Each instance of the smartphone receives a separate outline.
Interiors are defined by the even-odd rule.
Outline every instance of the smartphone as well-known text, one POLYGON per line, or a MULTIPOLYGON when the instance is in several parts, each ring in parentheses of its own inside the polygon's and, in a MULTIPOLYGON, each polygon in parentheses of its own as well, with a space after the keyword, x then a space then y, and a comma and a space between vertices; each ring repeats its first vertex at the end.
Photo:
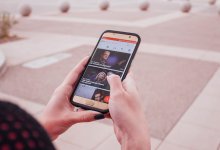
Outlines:
POLYGON ((107 76, 111 74, 115 74, 120 76, 122 80, 125 78, 128 72, 129 68, 138 48, 141 40, 140 36, 134 33, 131 33, 118 31, 106 30, 101 36, 84 70, 72 94, 70 101, 73 105, 81 108, 86 109, 97 111, 103 113, 108 113, 108 104, 110 97, 110 87, 107 81, 107 76))

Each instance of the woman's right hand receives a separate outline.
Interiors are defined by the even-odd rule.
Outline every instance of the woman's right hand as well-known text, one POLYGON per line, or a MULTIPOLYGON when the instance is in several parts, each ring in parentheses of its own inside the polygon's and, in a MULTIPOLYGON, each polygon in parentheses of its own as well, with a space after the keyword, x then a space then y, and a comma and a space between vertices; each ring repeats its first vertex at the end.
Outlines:
POLYGON ((113 121, 115 134, 122 148, 127 150, 131 149, 146 150, 150 150, 150 141, 147 124, 144 113, 141 103, 139 95, 136 87, 135 82, 131 74, 130 72, 122 83, 120 77, 116 75, 111 75, 107 77, 110 87, 110 94, 109 109, 111 117, 113 121))

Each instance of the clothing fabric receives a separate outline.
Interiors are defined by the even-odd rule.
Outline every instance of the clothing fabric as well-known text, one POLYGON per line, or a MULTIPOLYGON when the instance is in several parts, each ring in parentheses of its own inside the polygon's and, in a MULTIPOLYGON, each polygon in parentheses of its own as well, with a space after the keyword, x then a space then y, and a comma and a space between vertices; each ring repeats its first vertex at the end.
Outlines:
POLYGON ((52 143, 51 140, 48 135, 44 129, 32 116, 22 109, 16 105, 8 102, 0 101, 0 150, 55 150, 55 148, 52 143))

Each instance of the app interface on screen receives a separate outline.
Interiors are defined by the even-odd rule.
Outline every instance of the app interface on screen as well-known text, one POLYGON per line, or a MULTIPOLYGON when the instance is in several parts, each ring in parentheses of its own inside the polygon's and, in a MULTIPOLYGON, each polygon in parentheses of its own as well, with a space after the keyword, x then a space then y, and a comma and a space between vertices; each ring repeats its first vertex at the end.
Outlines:
POLYGON ((137 42, 136 41, 126 40, 116 38, 108 37, 102 37, 91 59, 85 71, 75 92, 75 96, 84 97, 82 98, 90 99, 101 102, 108 103, 109 99, 110 91, 110 87, 107 81, 107 76, 111 74, 115 74, 120 76, 121 77, 122 77, 125 71, 129 61, 135 48, 137 42))

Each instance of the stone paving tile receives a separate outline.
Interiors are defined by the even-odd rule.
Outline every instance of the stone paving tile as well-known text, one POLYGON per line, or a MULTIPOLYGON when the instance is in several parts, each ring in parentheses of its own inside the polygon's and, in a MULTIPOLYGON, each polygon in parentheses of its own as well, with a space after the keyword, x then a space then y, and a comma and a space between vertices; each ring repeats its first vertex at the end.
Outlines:
MULTIPOLYGON (((200 58, 207 61, 211 61, 220 63, 220 58, 219 60, 220 53, 216 51, 216 54, 214 53, 210 55, 207 55, 205 54, 200 58)), ((213 50, 213 52, 214 52, 214 51, 213 50)))
POLYGON ((201 94, 193 104, 193 107, 196 109, 200 109, 208 111, 215 111, 219 112, 220 110, 219 105, 220 107, 220 103, 219 98, 218 96, 209 95, 205 94, 201 94))
MULTIPOLYGON (((217 11, 218 13, 218 4, 211 6, 210 4, 209 7, 206 9, 200 12, 202 15, 208 15, 211 16, 209 15, 216 16, 218 15, 217 11)), ((217 0, 217 2, 218 2, 218 1, 217 0)))
POLYGON ((214 111, 202 109, 199 109, 192 106, 184 115, 181 119, 184 122, 196 124, 196 125, 211 129, 216 130, 216 132, 220 132, 220 116, 219 118, 220 111, 214 111))
MULTIPOLYGON (((131 21, 133 22, 122 20, 118 20, 102 19, 92 19, 94 18, 89 19, 78 17, 68 17, 62 16, 64 17, 46 16, 32 16, 28 18, 27 18, 27 20, 32 21, 32 20, 44 22, 44 21, 57 22, 74 23, 74 24, 78 23, 82 24, 101 25, 101 26, 105 25, 110 26, 127 27, 135 27, 144 28, 152 26, 173 20, 184 17, 189 16, 180 12, 175 12, 173 13, 163 14, 153 17, 147 17, 137 21, 131 21)), ((26 19, 22 19, 22 20, 26 20, 26 19)))
POLYGON ((215 113, 216 112, 220 112, 220 108, 219 107, 220 103, 219 99, 220 97, 219 93, 220 83, 220 70, 218 69, 214 77, 210 80, 208 84, 204 89, 203 91, 199 96, 196 101, 195 101, 191 107, 193 107, 193 109, 197 109, 206 111, 215 113))
MULTIPOLYGON (((47 32, 58 33, 76 35, 85 35, 94 36, 98 37, 103 31, 108 29, 126 31, 140 33, 141 35, 141 31, 137 28, 111 25, 112 24, 106 25, 97 25, 85 23, 70 22, 50 21, 45 20, 43 21, 39 20, 35 20, 21 19, 21 20, 17 26, 15 26, 16 29, 26 31, 36 31, 47 32), (80 28, 82 30, 77 30, 80 28)), ((138 10, 138 12, 133 14, 133 15, 127 15, 125 12, 124 15, 117 15, 111 16, 115 18, 122 16, 123 18, 128 17, 132 17, 135 14, 143 14, 143 12, 139 12, 138 10)), ((158 12, 154 12, 149 14, 147 13, 145 18, 142 18, 142 20, 146 20, 146 18, 150 18, 147 16, 151 16, 157 14, 158 14, 158 12)), ((122 25, 130 24, 134 23, 132 22, 126 22, 122 25)), ((102 21, 103 19, 104 18, 100 19, 97 21, 102 21)), ((88 12, 88 16, 90 13, 91 12, 88 12)), ((167 13, 162 13, 163 15, 167 13)), ((144 16, 146 15, 142 15, 140 16, 144 16)), ((105 19, 109 20, 108 18, 105 19)), ((107 14, 109 13, 107 12, 106 12, 107 14)), ((63 18, 64 20, 66 19, 64 18, 63 18)), ((118 19, 114 20, 117 21, 117 20, 118 19)), ((152 18, 154 17, 149 17, 152 18)))
MULTIPOLYGON (((185 111, 192 103, 215 72, 217 68, 210 72, 212 74, 207 75, 208 68, 204 69, 205 65, 204 62, 187 60, 182 60, 178 58, 164 57, 160 56, 148 55, 142 55, 136 58, 145 65, 145 68, 141 67, 140 63, 136 66, 137 61, 133 65, 133 72, 139 72, 138 80, 142 82, 137 82, 142 95, 145 99, 146 111, 147 116, 150 123, 150 127, 153 137, 160 139, 164 137, 175 123, 174 118, 180 118, 185 111), (155 60, 150 60, 155 58, 156 57, 158 58, 155 60), (151 56, 153 57, 146 57, 151 56), (139 58, 142 57, 143 59, 139 58), (202 71, 207 70, 204 72, 202 71)), ((214 65, 210 63, 210 67, 214 65)))
POLYGON ((188 123, 184 123, 180 121, 169 134, 166 138, 165 141, 166 142, 173 143, 174 145, 178 145, 184 147, 188 148, 186 149, 199 150, 208 150, 208 149, 212 150, 216 150, 218 146, 220 139, 220 133, 217 131, 202 127, 194 124, 188 123))
POLYGON ((186 148, 178 145, 172 144, 174 143, 163 142, 159 147, 157 150, 191 150, 193 149, 186 148))
POLYGON ((121 147, 116 138, 115 135, 112 135, 102 143, 93 149, 96 150, 105 150, 103 149, 108 150, 120 150, 121 148, 121 147))
POLYGON ((160 55, 170 56, 183 58, 197 60, 205 61, 210 62, 216 63, 220 64, 220 53, 216 51, 204 50, 195 49, 178 47, 156 44, 142 43, 138 51, 145 52, 143 53, 148 53, 160 55))
MULTIPOLYGON (((101 144, 93 150, 104 150, 102 149, 109 150, 120 150, 121 148, 121 147, 116 138, 115 135, 113 135, 111 136, 101 144)), ((161 141, 157 139, 151 138, 151 150, 156 150, 158 146, 161 142, 161 141)))
POLYGON ((77 35, 84 36, 88 36, 99 37, 103 31, 110 29, 114 30, 123 31, 127 31, 139 33, 139 29, 133 28, 122 27, 118 27, 110 25, 93 25, 89 24, 73 23, 62 22, 54 21, 44 21, 26 20, 27 19, 20 21, 19 24, 14 27, 14 29, 21 31, 30 31, 50 33, 56 33, 68 35, 72 35, 76 36, 77 35))
POLYGON ((59 140, 57 140, 53 142, 57 150, 87 150, 83 148, 78 146, 71 143, 66 142, 58 139, 59 140))
POLYGON ((220 109, 218 108, 213 107, 213 105, 215 105, 219 106, 220 102, 219 103, 220 96, 219 92, 220 86, 220 70, 218 70, 213 77, 209 82, 202 92, 189 109, 180 120, 184 122, 196 124, 206 128, 213 129, 213 130, 220 131, 220 120, 219 116, 220 112, 220 109), (206 101, 206 107, 204 107, 204 101, 206 101), (205 97, 205 99, 201 99, 204 97, 205 97), (216 100, 217 98, 217 102, 216 100))
POLYGON ((74 145, 77 145, 83 148, 88 149, 92 149, 96 147, 102 143, 112 135, 114 131, 112 126, 107 125, 96 122, 93 122, 89 123, 84 123, 76 124, 58 138, 61 139, 66 142, 70 143, 74 145))
POLYGON ((213 51, 219 51, 220 42, 219 44, 218 40, 220 37, 220 32, 219 28, 218 23, 219 16, 215 15, 203 15, 193 14, 186 17, 177 19, 150 27, 144 30, 143 30, 142 34, 141 34, 144 40, 143 39, 144 42, 155 43, 155 44, 159 43, 163 45, 169 45, 181 47, 188 47, 198 49, 203 49, 213 51))
POLYGON ((220 70, 217 70, 212 78, 192 105, 183 116, 179 122, 169 134, 161 145, 160 144, 159 150, 164 148, 173 149, 168 147, 167 146, 167 142, 170 143, 168 146, 172 146, 176 145, 185 147, 185 148, 194 150, 219 149, 220 134, 219 133, 220 127, 219 129, 220 124, 219 115, 220 112, 218 107, 214 107, 214 104, 218 106, 220 97, 219 93, 220 81, 220 70))

